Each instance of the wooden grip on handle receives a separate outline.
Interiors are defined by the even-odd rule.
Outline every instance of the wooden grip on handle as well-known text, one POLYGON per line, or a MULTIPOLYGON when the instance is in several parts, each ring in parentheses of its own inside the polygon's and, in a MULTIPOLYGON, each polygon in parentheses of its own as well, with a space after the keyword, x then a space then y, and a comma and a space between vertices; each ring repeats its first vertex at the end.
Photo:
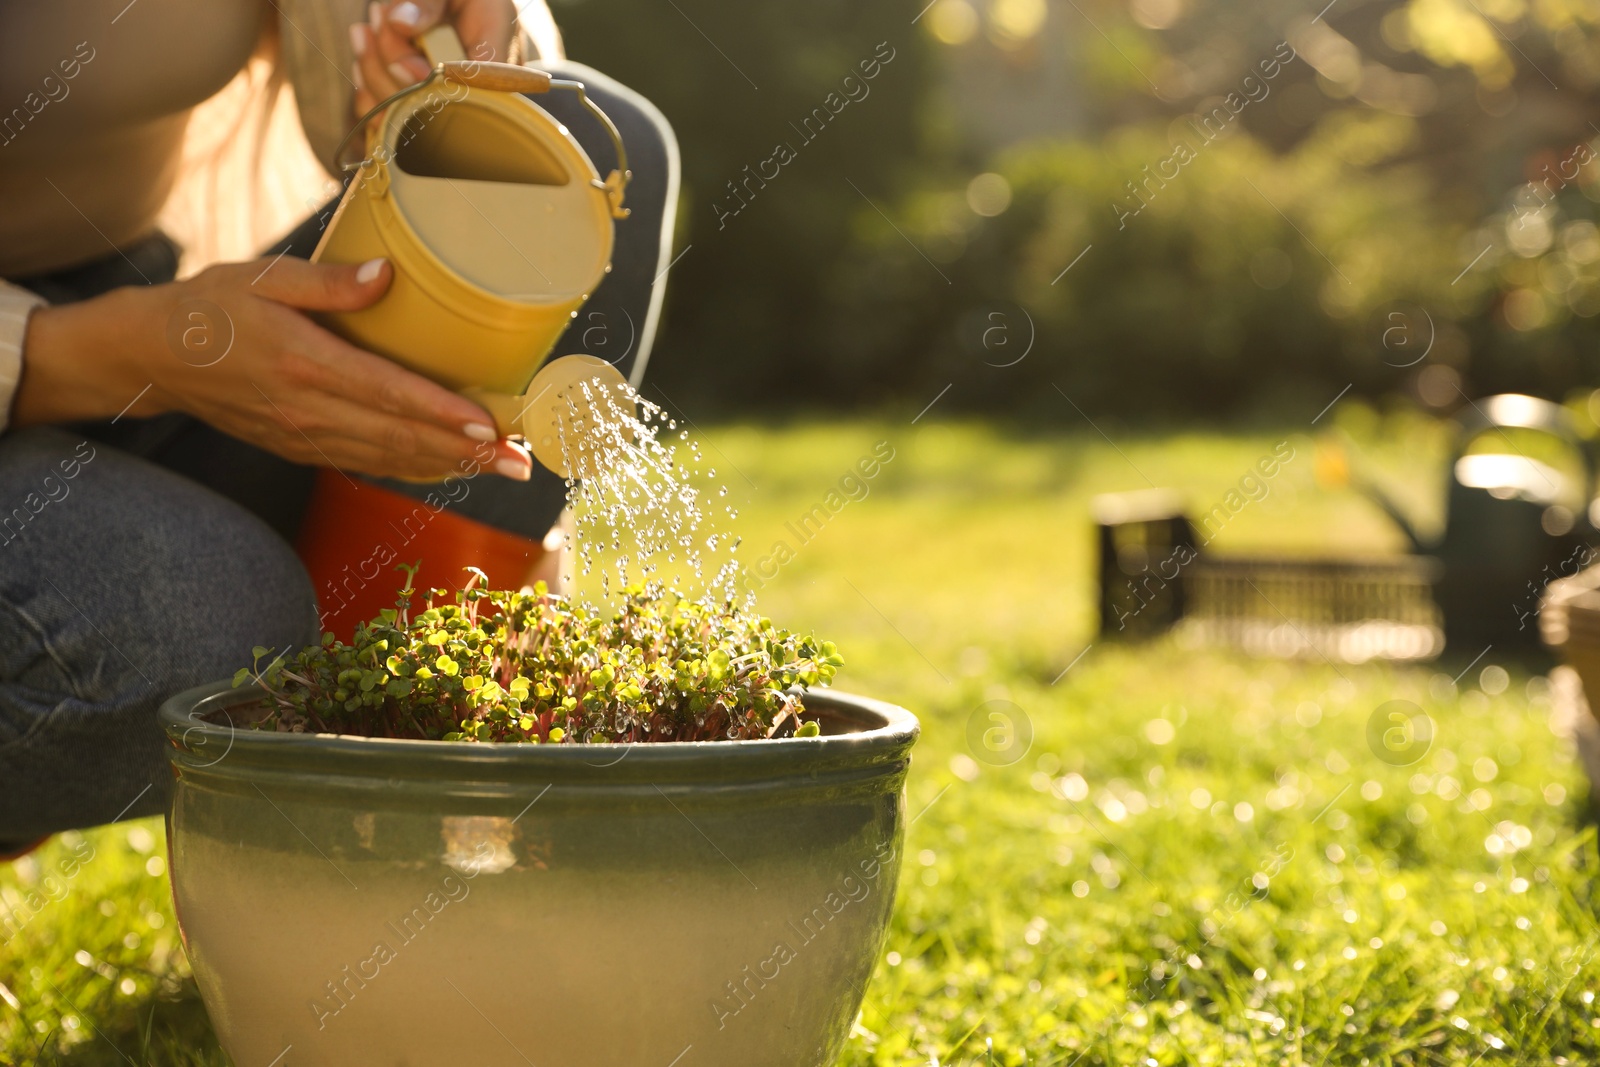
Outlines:
POLYGON ((522 93, 544 93, 550 91, 552 75, 535 69, 503 63, 466 60, 454 60, 440 63, 441 75, 447 80, 469 87, 492 91, 522 93))

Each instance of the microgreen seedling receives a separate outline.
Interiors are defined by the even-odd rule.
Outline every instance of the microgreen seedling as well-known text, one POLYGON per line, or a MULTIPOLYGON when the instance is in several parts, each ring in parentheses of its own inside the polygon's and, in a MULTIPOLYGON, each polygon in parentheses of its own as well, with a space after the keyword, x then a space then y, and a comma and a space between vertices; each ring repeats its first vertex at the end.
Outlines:
POLYGON ((606 614, 550 593, 542 582, 529 593, 486 591, 487 577, 473 567, 462 591, 432 590, 426 610, 410 615, 416 565, 400 565, 407 579, 394 608, 357 627, 349 645, 325 633, 321 643, 262 665, 268 649, 256 649, 256 663, 234 676, 235 687, 255 679, 266 689, 269 712, 256 726, 282 732, 328 732, 380 737, 482 742, 591 743, 731 740, 818 735, 818 722, 803 720, 803 689, 830 681, 842 661, 833 644, 775 628, 770 620, 732 605, 691 601, 658 585, 629 588, 616 612, 606 614))

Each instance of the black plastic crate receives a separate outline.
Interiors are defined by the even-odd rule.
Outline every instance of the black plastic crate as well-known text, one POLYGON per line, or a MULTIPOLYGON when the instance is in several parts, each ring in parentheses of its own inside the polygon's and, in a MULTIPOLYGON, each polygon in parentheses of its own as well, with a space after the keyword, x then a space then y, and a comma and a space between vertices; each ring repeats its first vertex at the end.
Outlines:
POLYGON ((1304 559, 1206 555, 1186 570, 1184 631, 1200 640, 1232 644, 1259 655, 1324 657, 1344 662, 1429 659, 1439 654, 1444 646, 1443 619, 1431 593, 1439 565, 1427 556, 1304 559))
POLYGON ((1199 545, 1177 495, 1162 489, 1102 496, 1093 501, 1099 551, 1099 613, 1102 638, 1143 638, 1178 627, 1187 640, 1230 644, 1262 655, 1320 657, 1354 663, 1372 659, 1411 660, 1434 658, 1443 648, 1442 616, 1431 592, 1440 566, 1430 557, 1304 558, 1212 554, 1199 545))

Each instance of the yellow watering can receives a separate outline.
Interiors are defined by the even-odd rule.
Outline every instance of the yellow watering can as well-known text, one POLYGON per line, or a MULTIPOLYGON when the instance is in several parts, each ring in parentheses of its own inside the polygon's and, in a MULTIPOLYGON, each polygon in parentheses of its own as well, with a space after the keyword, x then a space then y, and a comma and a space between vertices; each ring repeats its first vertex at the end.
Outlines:
POLYGON ((593 448, 584 433, 596 425, 594 405, 602 396, 633 411, 625 380, 614 367, 590 355, 566 356, 541 366, 572 318, 610 269, 614 220, 628 217, 623 198, 630 176, 624 144, 612 120, 589 99, 581 82, 559 79, 536 69, 467 59, 453 28, 443 25, 424 36, 421 46, 434 66, 428 77, 376 105, 346 137, 339 154, 357 130, 367 129, 367 158, 346 168, 355 172, 312 258, 319 262, 355 264, 386 256, 394 267, 392 286, 378 303, 357 312, 318 313, 319 321, 348 340, 462 393, 491 411, 502 434, 522 434, 540 463, 563 476, 577 475, 593 448), (619 166, 604 179, 567 129, 520 94, 572 91, 610 132, 619 166), (380 125, 368 121, 387 108, 380 125))

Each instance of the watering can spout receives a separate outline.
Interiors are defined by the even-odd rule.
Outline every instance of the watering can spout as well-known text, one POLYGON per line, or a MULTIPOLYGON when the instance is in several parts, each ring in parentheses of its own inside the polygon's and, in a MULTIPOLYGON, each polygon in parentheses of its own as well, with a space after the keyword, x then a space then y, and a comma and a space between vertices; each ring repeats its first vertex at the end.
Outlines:
POLYGON ((610 438, 625 434, 637 415, 633 391, 616 367, 596 357, 580 354, 552 359, 535 375, 523 396, 513 396, 480 389, 465 389, 462 394, 482 405, 494 418, 502 436, 521 435, 535 458, 548 469, 565 478, 581 479, 592 476, 610 452, 610 438))
POLYGON ((1416 554, 1427 554, 1431 549, 1430 544, 1423 539, 1411 518, 1403 512, 1393 498, 1383 489, 1376 484, 1363 478, 1352 478, 1351 486, 1382 510, 1399 529, 1408 542, 1410 551, 1416 554))
POLYGON ((1390 494, 1373 481, 1354 470, 1349 458, 1349 450, 1353 444, 1345 433, 1335 432, 1318 442, 1315 457, 1315 472, 1318 483, 1328 489, 1353 489, 1377 506, 1396 526, 1407 540, 1411 551, 1416 554, 1426 554, 1431 547, 1424 541, 1410 517, 1402 510, 1390 494))

